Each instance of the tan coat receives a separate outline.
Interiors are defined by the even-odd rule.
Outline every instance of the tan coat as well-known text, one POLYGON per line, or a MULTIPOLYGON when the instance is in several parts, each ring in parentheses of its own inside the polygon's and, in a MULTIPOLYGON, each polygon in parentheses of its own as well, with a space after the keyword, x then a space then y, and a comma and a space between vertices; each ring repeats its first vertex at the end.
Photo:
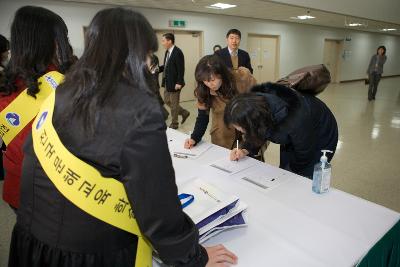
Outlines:
MULTIPOLYGON (((224 113, 225 108, 230 99, 226 99, 220 96, 213 96, 211 107, 210 109, 211 113, 212 121, 210 133, 212 143, 226 148, 231 149, 235 141, 236 136, 234 128, 227 128, 224 123, 223 119, 224 113)), ((236 70, 232 71, 236 84, 238 93, 241 94, 249 91, 257 82, 248 69, 244 67, 240 67, 236 70)))

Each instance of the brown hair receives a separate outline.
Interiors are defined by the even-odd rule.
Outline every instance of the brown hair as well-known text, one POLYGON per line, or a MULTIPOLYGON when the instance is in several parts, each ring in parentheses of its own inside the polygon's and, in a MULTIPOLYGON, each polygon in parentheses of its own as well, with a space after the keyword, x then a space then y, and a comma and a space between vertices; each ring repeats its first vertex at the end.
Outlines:
POLYGON ((205 85, 203 81, 209 81, 212 75, 218 75, 222 80, 222 84, 218 91, 218 95, 230 100, 237 92, 235 80, 232 74, 222 61, 219 56, 215 55, 207 55, 202 58, 199 62, 196 67, 195 73, 195 77, 197 84, 195 91, 195 95, 200 103, 205 105, 208 109, 211 105, 211 99, 210 89, 205 85))

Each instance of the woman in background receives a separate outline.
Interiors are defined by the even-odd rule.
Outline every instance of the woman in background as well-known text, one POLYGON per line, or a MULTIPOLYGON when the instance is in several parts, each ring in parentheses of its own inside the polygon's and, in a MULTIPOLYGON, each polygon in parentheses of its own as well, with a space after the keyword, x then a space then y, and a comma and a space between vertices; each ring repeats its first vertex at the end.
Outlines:
POLYGON ((222 48, 221 46, 217 44, 218 45, 214 45, 213 50, 214 54, 216 51, 223 49, 222 48))
MULTIPOLYGON (((27 94, 34 99, 36 99, 36 94, 40 91, 38 81, 40 77, 48 72, 56 70, 62 73, 66 71, 72 63, 72 55, 68 38, 68 31, 65 23, 61 17, 53 12, 44 8, 31 6, 26 6, 17 10, 11 28, 11 56, 9 64, 5 70, 5 79, 0 86, 0 111, 6 108, 21 92, 27 88, 27 94)), ((7 145, 3 160, 5 172, 3 190, 3 199, 14 209, 18 209, 19 205, 20 180, 23 157, 22 146, 26 138, 30 134, 32 121, 7 145)))
POLYGON ((1 75, 4 71, 4 70, 8 64, 9 60, 9 53, 10 47, 9 42, 4 36, 0 34, 0 73, 1 75))
POLYGON ((377 92, 378 85, 380 81, 383 71, 383 66, 385 63, 387 59, 385 46, 379 46, 377 50, 376 54, 371 57, 367 71, 369 82, 368 99, 369 101, 374 100, 377 92))
POLYGON ((184 148, 190 148, 197 144, 202 138, 208 126, 210 112, 212 116, 212 123, 210 133, 212 143, 226 148, 231 149, 233 144, 237 138, 235 129, 225 126, 223 120, 224 110, 227 102, 234 96, 239 93, 247 92, 252 86, 256 84, 256 81, 248 69, 241 67, 237 70, 231 72, 217 55, 209 55, 202 58, 196 66, 195 77, 197 84, 195 91, 195 95, 197 98, 198 115, 196 119, 195 126, 190 138, 185 141, 184 148))
MULTIPOLYGON (((9 57, 9 41, 2 35, 0 35, 0 84, 4 84, 5 75, 4 71, 7 65, 8 65, 9 57)), ((0 138, 0 181, 4 179, 3 157, 3 149, 5 149, 5 147, 3 144, 2 140, 0 138)))

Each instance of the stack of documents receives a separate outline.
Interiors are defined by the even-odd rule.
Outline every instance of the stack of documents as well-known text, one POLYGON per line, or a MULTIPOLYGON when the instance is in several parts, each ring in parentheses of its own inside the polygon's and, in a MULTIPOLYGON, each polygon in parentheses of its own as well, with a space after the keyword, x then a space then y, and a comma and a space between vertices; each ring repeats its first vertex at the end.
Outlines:
POLYGON ((194 200, 190 204, 183 208, 183 210, 194 222, 199 230, 201 244, 211 237, 227 229, 229 229, 246 226, 246 219, 244 215, 247 205, 241 201, 235 196, 227 193, 210 184, 205 182, 202 179, 198 178, 187 182, 178 187, 179 194, 191 195, 194 196, 194 200))

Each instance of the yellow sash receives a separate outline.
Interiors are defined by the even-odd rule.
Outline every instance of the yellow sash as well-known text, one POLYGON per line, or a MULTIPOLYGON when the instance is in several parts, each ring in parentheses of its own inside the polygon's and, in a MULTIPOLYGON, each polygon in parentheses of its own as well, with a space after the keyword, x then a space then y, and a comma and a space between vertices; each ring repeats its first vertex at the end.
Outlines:
POLYGON ((64 75, 56 71, 52 71, 45 74, 38 79, 40 92, 36 94, 36 100, 34 97, 27 95, 27 88, 19 94, 4 110, 0 112, 0 136, 7 146, 19 133, 37 114, 42 103, 56 88, 64 79, 64 75))
POLYGON ((93 167, 78 158, 66 149, 60 140, 52 124, 52 120, 55 100, 55 93, 52 93, 44 102, 32 126, 33 147, 36 155, 43 169, 49 178, 60 192, 70 201, 85 212, 109 224, 138 236, 138 243, 135 267, 151 267, 152 263, 152 249, 141 233, 125 191, 123 184, 115 179, 102 177, 100 173, 93 167))

